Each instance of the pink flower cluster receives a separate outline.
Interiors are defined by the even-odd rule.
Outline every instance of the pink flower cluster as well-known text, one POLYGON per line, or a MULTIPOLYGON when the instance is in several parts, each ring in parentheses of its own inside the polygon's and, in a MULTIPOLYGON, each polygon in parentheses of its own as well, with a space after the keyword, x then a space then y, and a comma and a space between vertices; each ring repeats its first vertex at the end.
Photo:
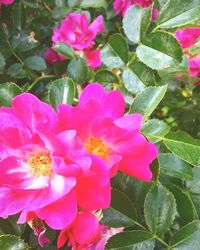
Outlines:
MULTIPOLYGON (((119 91, 106 92, 100 84, 94 83, 88 85, 81 94, 79 103, 76 107, 69 105, 59 104, 57 114, 50 105, 42 102, 34 95, 26 93, 16 96, 12 102, 12 107, 0 107, 0 216, 4 218, 14 214, 19 214, 18 223, 24 223, 38 218, 53 229, 62 230, 58 242, 59 247, 67 241, 76 249, 84 249, 98 240, 101 236, 101 227, 93 213, 97 210, 109 207, 110 201, 110 179, 119 171, 144 181, 151 181, 152 174, 149 168, 150 163, 157 157, 157 150, 154 144, 148 142, 144 136, 140 134, 142 115, 138 114, 124 114, 125 108, 125 102, 119 91)), ((39 236, 44 234, 43 226, 34 231, 39 236)))
POLYGON ((115 10, 117 15, 121 13, 122 13, 123 17, 124 16, 128 8, 134 5, 139 5, 141 7, 145 8, 149 7, 152 3, 152 0, 115 0, 113 4, 113 6, 115 10))
POLYGON ((198 38, 200 38, 200 27, 195 27, 197 28, 186 28, 176 31, 175 35, 183 49, 185 49, 185 53, 189 60, 189 73, 191 77, 200 77, 200 54, 198 54, 192 55, 190 52, 190 48, 194 47, 196 42, 197 42, 198 38))
MULTIPOLYGON (((70 45, 77 53, 77 54, 85 56, 87 64, 92 68, 96 68, 100 66, 102 62, 100 56, 100 50, 96 49, 92 49, 95 44, 94 40, 96 36, 104 31, 103 18, 102 16, 98 16, 91 24, 88 23, 88 19, 85 14, 75 13, 70 13, 61 23, 60 28, 54 28, 52 38, 53 46, 59 42, 64 42, 70 45)), ((45 57, 48 63, 56 63, 64 58, 51 49, 48 49, 45 54, 45 57)))

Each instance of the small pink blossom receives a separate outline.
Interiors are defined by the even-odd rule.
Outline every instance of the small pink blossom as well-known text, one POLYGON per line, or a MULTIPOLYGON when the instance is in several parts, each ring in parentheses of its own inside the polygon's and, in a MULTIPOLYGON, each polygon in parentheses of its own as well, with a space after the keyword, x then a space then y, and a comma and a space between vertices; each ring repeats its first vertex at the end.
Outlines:
POLYGON ((193 84, 196 86, 200 86, 200 79, 199 81, 197 81, 193 84))
POLYGON ((152 20, 156 20, 159 14, 159 10, 154 7, 152 11, 152 18, 151 16, 152 20))
POLYGON ((145 8, 149 7, 152 3, 152 0, 115 0, 113 4, 113 6, 115 10, 117 15, 121 13, 121 11, 123 16, 124 16, 128 8, 134 5, 139 5, 141 7, 145 8))
POLYGON ((72 129, 77 132, 77 136, 83 147, 91 158, 91 161, 97 160, 102 162, 107 167, 111 177, 119 170, 131 176, 144 181, 151 181, 152 174, 149 168, 150 163, 157 157, 157 149, 154 144, 148 142, 144 136, 140 134, 140 130, 142 122, 142 114, 124 114, 125 108, 125 102, 120 92, 116 91, 106 92, 100 84, 95 83, 93 84, 89 84, 83 91, 80 97, 79 103, 77 107, 62 104, 58 106, 58 125, 60 132, 65 130, 72 129))
POLYGON ((104 31, 103 18, 102 16, 98 16, 90 25, 88 22, 87 16, 85 14, 75 13, 70 13, 61 23, 60 27, 58 28, 54 28, 52 38, 53 46, 57 43, 59 42, 63 42, 67 43, 73 47, 77 52, 77 54, 81 52, 85 54, 88 65, 92 67, 93 68, 99 67, 101 63, 100 52, 99 50, 92 50, 92 48, 95 44, 94 40, 98 34, 102 33, 104 31))
POLYGON ((134 3, 135 4, 140 6, 144 8, 148 8, 152 3, 152 0, 135 0, 134 3))
POLYGON ((57 243, 57 247, 60 248, 67 242, 68 242, 68 246, 71 246, 73 250, 83 250, 87 248, 90 244, 96 241, 100 238, 100 225, 96 216, 90 213, 86 212, 79 212, 76 217, 73 223, 68 227, 60 232, 57 243))
POLYGON ((197 56, 190 59, 189 60, 189 72, 190 76, 195 77, 200 77, 200 54, 198 55, 197 56))
POLYGON ((74 13, 70 13, 61 23, 61 24, 60 28, 54 28, 54 33, 52 37, 52 40, 55 45, 58 42, 65 42, 69 44, 75 49, 81 50, 84 49, 88 48, 95 44, 94 40, 97 35, 98 34, 103 32, 104 30, 103 21, 103 17, 101 16, 98 17, 89 25, 87 17, 85 14, 74 13))
POLYGON ((44 55, 44 57, 47 63, 49 64, 53 64, 57 63, 62 60, 66 60, 64 59, 66 58, 60 55, 55 51, 53 49, 49 48, 50 49, 47 49, 44 55))
POLYGON ((94 69, 99 67, 102 63, 100 55, 100 50, 85 50, 86 61, 89 67, 94 69))
POLYGON ((200 28, 183 28, 185 29, 181 29, 177 31, 176 31, 175 35, 182 47, 183 48, 188 48, 192 47, 200 36, 200 28))

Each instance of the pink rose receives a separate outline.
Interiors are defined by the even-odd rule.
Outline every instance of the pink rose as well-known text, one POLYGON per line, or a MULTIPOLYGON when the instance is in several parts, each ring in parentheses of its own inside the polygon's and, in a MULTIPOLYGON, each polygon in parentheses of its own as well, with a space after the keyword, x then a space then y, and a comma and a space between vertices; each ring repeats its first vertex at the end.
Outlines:
POLYGON ((188 48, 192 47, 200 36, 200 28, 184 28, 186 29, 181 29, 177 31, 176 31, 175 35, 178 40, 180 43, 183 49, 184 48, 188 48))
POLYGON ((140 132, 142 121, 142 114, 124 114, 125 108, 125 102, 120 92, 116 91, 106 92, 100 84, 94 83, 87 86, 81 94, 78 106, 74 107, 69 105, 64 105, 60 104, 58 107, 58 127, 60 132, 71 129, 75 130, 80 142, 90 158, 92 162, 97 160, 102 162, 107 168, 111 178, 119 170, 131 176, 144 181, 151 181, 152 174, 149 168, 150 163, 157 157, 157 149, 154 144, 148 142, 144 136, 140 132))
POLYGON ((104 31, 103 18, 102 16, 98 16, 90 25, 88 22, 87 16, 84 14, 76 13, 72 13, 67 15, 65 19, 61 22, 60 28, 54 28, 53 33, 52 39, 53 45, 59 42, 63 42, 67 43, 72 46, 79 55, 82 51, 84 55, 85 53, 87 63, 91 68, 95 68, 100 66, 102 62, 100 56, 100 50, 92 50, 92 48, 95 44, 95 40, 96 36, 104 31))

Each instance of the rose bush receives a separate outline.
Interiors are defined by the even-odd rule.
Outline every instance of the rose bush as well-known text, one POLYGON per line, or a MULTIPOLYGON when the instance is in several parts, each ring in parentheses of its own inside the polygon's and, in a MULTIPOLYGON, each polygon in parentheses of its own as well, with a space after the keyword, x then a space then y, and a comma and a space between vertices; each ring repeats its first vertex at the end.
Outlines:
POLYGON ((107 0, 32 0, 18 0, 12 1, 0 0, 0 199, 0 250, 19 249, 40 249, 93 250, 126 249, 152 250, 163 249, 199 249, 200 221, 200 192, 199 188, 200 164, 200 101, 199 97, 200 73, 200 3, 195 0, 107 0))

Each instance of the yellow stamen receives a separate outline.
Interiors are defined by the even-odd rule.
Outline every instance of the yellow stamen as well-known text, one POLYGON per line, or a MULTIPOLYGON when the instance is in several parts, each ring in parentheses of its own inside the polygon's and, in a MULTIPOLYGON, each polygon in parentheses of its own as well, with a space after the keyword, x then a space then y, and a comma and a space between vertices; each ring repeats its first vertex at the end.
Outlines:
POLYGON ((42 176, 46 176, 50 177, 52 173, 52 161, 50 155, 47 153, 38 153, 36 154, 30 155, 28 162, 28 163, 30 167, 30 171, 31 175, 37 177, 42 176))
POLYGON ((96 137, 91 136, 91 138, 90 136, 84 146, 88 153, 94 154, 95 155, 105 160, 108 159, 109 155, 109 151, 110 151, 108 146, 107 146, 105 142, 100 139, 96 137))

